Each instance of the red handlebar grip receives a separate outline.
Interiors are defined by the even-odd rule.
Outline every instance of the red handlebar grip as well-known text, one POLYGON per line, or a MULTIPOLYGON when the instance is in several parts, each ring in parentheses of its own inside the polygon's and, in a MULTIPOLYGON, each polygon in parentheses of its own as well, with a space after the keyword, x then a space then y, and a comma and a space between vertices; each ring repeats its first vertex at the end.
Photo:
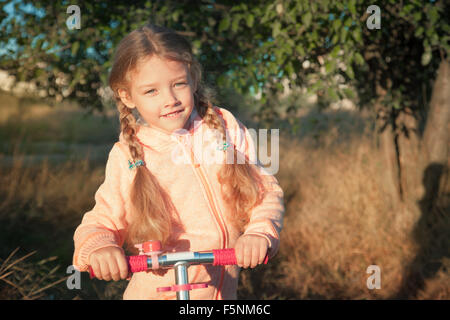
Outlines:
MULTIPOLYGON (((128 266, 128 271, 132 273, 138 272, 145 271, 148 269, 147 260, 147 256, 145 255, 140 255, 136 256, 127 256, 126 258, 128 266)), ((89 271, 90 277, 92 280, 95 276, 94 272, 91 266, 89 266, 89 271)))
POLYGON ((132 256, 126 257, 128 265, 129 271, 129 272, 133 273, 137 272, 146 271, 148 270, 147 258, 149 258, 145 255, 138 255, 136 256, 132 256))
POLYGON ((95 275, 93 270, 91 266, 89 266, 89 270, 90 278, 91 279, 95 278, 95 275))
POLYGON ((235 252, 236 251, 232 248, 230 249, 221 249, 213 250, 214 260, 213 264, 214 266, 221 265, 236 265, 237 263, 235 252))
MULTIPOLYGON (((214 266, 221 265, 236 265, 237 263, 234 247, 229 249, 223 249, 213 250, 214 260, 213 264, 214 266)), ((266 256, 263 263, 266 264, 268 263, 268 255, 266 255, 266 256)))

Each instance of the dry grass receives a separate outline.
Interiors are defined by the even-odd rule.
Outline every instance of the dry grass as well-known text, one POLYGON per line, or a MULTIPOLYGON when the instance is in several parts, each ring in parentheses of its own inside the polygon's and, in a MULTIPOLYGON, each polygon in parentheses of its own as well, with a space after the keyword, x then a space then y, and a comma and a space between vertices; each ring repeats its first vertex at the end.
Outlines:
POLYGON ((338 128, 331 124, 319 142, 305 138, 301 143, 285 137, 280 144, 280 171, 277 177, 285 193, 286 214, 281 239, 281 250, 270 266, 243 272, 240 290, 241 298, 290 299, 392 299, 403 298, 399 294, 409 282, 423 283, 422 287, 414 286, 406 293, 409 299, 450 299, 449 240, 449 216, 444 211, 447 204, 434 209, 441 212, 441 219, 433 222, 429 230, 422 230, 422 237, 419 244, 413 234, 417 229, 417 220, 406 207, 394 208, 389 200, 389 196, 381 189, 381 156, 378 152, 370 127, 360 134, 341 139, 338 128), (370 275, 366 271, 369 265, 379 265, 381 272, 381 289, 367 289, 367 280, 370 275), (427 271, 427 264, 432 257, 439 266, 437 273, 427 271), (414 267, 420 271, 411 275, 408 270, 414 267))
MULTIPOLYGON (((449 242, 442 228, 425 234, 429 239, 428 250, 434 250, 430 255, 440 264, 435 272, 426 272, 426 255, 417 260, 418 253, 423 252, 424 243, 417 243, 412 233, 416 222, 405 208, 393 208, 381 187, 381 162, 370 128, 363 125, 364 121, 354 115, 343 114, 341 121, 332 122, 335 116, 331 113, 311 136, 300 128, 299 139, 292 139, 281 132, 280 153, 280 170, 277 177, 285 193, 286 213, 279 254, 266 266, 242 272, 238 295, 241 299, 383 299, 395 297, 407 279, 407 271, 413 263, 422 274, 423 286, 415 290, 413 299, 450 299, 449 242), (369 290, 365 284, 369 275, 365 272, 369 265, 378 265, 381 269, 381 289, 369 290), (366 128, 362 131, 350 131, 353 127, 366 128)), ((83 274, 81 290, 68 291, 62 279, 67 277, 65 270, 71 263, 73 248, 72 235, 84 212, 92 208, 95 192, 103 180, 104 164, 97 166, 86 159, 63 162, 57 165, 44 161, 32 166, 23 166, 24 153, 16 149, 12 167, 0 166, 0 249, 0 299, 16 298, 95 299, 120 299, 126 282, 110 283, 89 280, 87 274, 83 274), (19 246, 27 250, 18 260, 11 252, 19 246), (52 263, 63 265, 61 269, 43 266, 52 263), (27 264, 26 259, 34 259, 27 264)), ((443 216, 444 222, 436 220, 434 225, 448 225, 448 214, 443 216)), ((306 114, 301 124, 309 123, 306 114)))
POLYGON ((56 166, 51 165, 45 160, 36 166, 23 166, 23 154, 15 153, 13 167, 0 167, 0 241, 2 245, 0 249, 0 265, 3 261, 5 268, 0 268, 0 299, 111 299, 120 297, 124 284, 113 283, 107 284, 89 280, 87 273, 82 275, 82 290, 68 290, 63 280, 67 279, 66 268, 72 264, 73 244, 73 232, 81 220, 83 213, 89 210, 94 204, 94 194, 104 178, 104 167, 93 166, 87 159, 80 161, 68 161, 56 166), (15 261, 10 260, 16 252, 10 253, 13 247, 19 245, 23 248, 25 256, 15 261), (50 263, 58 263, 58 266, 50 269, 46 266, 50 263), (25 258, 34 260, 29 262, 23 261, 25 258), (12 256, 2 261, 1 257, 12 256), (46 289, 52 289, 48 295, 46 289))
POLYGON ((0 281, 5 285, 0 287, 0 297, 3 299, 14 299, 33 300, 45 298, 53 298, 55 295, 46 295, 46 291, 66 280, 66 277, 58 279, 56 272, 60 266, 54 267, 50 269, 47 262, 54 261, 57 257, 51 257, 41 260, 36 263, 30 263, 25 260, 36 252, 34 251, 19 258, 13 257, 20 248, 16 248, 5 260, 0 259, 0 281))
POLYGON ((67 102, 57 107, 51 107, 36 99, 28 98, 16 98, 0 92, 1 109, 0 118, 0 154, 11 156, 16 149, 25 155, 44 153, 50 153, 60 155, 66 155, 70 153, 77 153, 69 149, 67 145, 103 145, 111 142, 118 137, 119 128, 118 117, 115 110, 108 110, 104 116, 97 111, 90 115, 75 104, 67 102))
POLYGON ((366 141, 361 141, 359 145, 354 142, 351 150, 330 152, 325 156, 322 150, 317 151, 296 149, 297 153, 306 155, 296 177, 301 188, 300 196, 290 204, 291 211, 286 218, 281 254, 291 257, 281 262, 280 266, 286 276, 283 280, 286 286, 291 286, 293 291, 298 292, 298 298, 306 298, 310 295, 326 298, 362 299, 376 297, 385 298, 392 294, 400 284, 401 262, 407 260, 413 244, 407 242, 399 236, 399 231, 392 222, 396 213, 384 200, 385 196, 379 188, 377 162, 377 157, 366 141), (369 291, 365 283, 368 276, 365 271, 369 265, 379 265, 382 273, 382 290, 369 291))

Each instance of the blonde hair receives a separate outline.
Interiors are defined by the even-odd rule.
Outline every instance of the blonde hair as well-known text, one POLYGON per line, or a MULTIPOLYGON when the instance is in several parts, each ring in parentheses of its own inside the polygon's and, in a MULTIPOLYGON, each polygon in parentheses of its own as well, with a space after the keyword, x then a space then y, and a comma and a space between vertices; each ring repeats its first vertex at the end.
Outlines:
MULTIPOLYGON (((134 70, 140 60, 155 55, 161 58, 182 62, 186 64, 196 89, 194 96, 194 105, 198 114, 211 129, 219 130, 225 142, 225 126, 214 109, 201 78, 202 73, 200 65, 192 53, 191 45, 185 38, 169 28, 147 24, 131 32, 120 41, 116 50, 112 68, 109 77, 109 85, 113 91, 119 113, 121 132, 129 147, 130 154, 134 161, 140 160, 151 161, 151 159, 144 159, 144 151, 136 136, 138 125, 131 109, 126 106, 121 100, 118 93, 119 88, 129 91, 129 80, 127 76, 129 72, 134 70)), ((133 251, 133 245, 148 240, 160 240, 163 245, 168 241, 171 234, 172 214, 173 207, 168 196, 160 186, 156 178, 146 166, 138 166, 131 186, 130 195, 132 204, 131 221, 128 227, 126 242, 129 249, 133 251)), ((256 169, 245 156, 245 164, 238 164, 236 151, 234 148, 234 160, 232 164, 224 163, 218 173, 218 179, 221 185, 221 194, 228 207, 233 223, 242 233, 249 221, 249 211, 262 201, 264 189, 256 169)))

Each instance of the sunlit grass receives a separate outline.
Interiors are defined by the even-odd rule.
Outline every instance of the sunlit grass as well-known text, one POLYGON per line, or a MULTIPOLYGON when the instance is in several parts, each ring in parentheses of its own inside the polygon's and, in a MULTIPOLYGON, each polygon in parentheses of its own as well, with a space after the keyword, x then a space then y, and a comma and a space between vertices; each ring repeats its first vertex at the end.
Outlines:
MULTIPOLYGON (((393 208, 381 187, 381 163, 372 130, 365 120, 354 113, 319 113, 312 111, 305 113, 300 120, 301 127, 295 139, 280 130, 280 170, 276 175, 284 191, 286 210, 279 254, 266 265, 242 272, 238 295, 239 299, 385 299, 394 296, 406 278, 405 269, 414 259, 421 245, 411 236, 415 222, 404 208, 393 208), (381 290, 369 290, 366 285, 368 275, 365 271, 369 265, 378 265, 381 269, 381 290), (318 118, 319 126, 304 128, 318 118)), ((116 138, 113 115, 110 123, 102 127, 99 116, 80 121, 80 113, 75 110, 64 112, 38 105, 30 108, 31 116, 22 118, 20 123, 10 119, 0 122, 1 144, 14 141, 12 150, 0 149, 0 265, 0 299, 121 299, 127 281, 106 283, 90 279, 86 273, 82 275, 82 290, 69 291, 61 279, 68 277, 64 270, 72 263, 73 245, 73 233, 84 213, 93 207, 95 192, 104 179, 104 167, 108 150, 116 138), (95 162, 85 156, 59 161, 45 160, 45 156, 66 153, 71 144, 99 144, 104 149, 97 149, 104 160, 95 162), (43 156, 31 165, 25 165, 24 159, 31 154, 43 156), (69 136, 70 130, 78 132, 71 141, 58 138, 69 136), (54 143, 54 149, 40 150, 45 143, 54 143), (25 134, 14 135, 10 132, 19 132, 20 125, 25 134), (17 246, 23 250, 17 259, 17 246), (71 120, 75 129, 69 129, 71 120), (5 165, 8 156, 11 161, 5 165)), ((432 253, 443 264, 437 273, 425 280, 425 287, 417 292, 418 299, 450 299, 450 280, 449 261, 445 251, 432 253)), ((428 234, 429 240, 441 243, 435 250, 445 249, 448 237, 440 233, 428 234)))

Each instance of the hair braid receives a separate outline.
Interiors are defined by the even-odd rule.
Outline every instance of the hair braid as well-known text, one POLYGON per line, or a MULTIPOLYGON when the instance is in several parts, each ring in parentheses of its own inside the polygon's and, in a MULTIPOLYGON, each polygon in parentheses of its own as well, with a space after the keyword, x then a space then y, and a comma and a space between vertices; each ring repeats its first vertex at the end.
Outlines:
POLYGON ((136 137, 137 127, 136 120, 130 108, 128 108, 119 98, 117 101, 117 107, 119 112, 119 116, 121 131, 125 140, 129 146, 130 153, 134 161, 138 160, 143 158, 143 149, 135 137, 136 137))
MULTIPOLYGON (((256 171, 257 170, 253 165, 249 163, 249 159, 245 158, 245 163, 241 164, 237 162, 237 150, 233 147, 233 160, 230 164, 224 162, 218 174, 218 179, 221 185, 221 192, 226 204, 231 212, 232 220, 235 225, 240 231, 244 230, 249 221, 249 214, 250 210, 261 202, 264 196, 264 189, 262 181, 256 171), (254 183, 247 183, 252 180, 254 183)), ((198 111, 209 128, 217 130, 222 134, 223 143, 226 141, 225 125, 222 120, 214 110, 211 102, 205 97, 203 89, 201 87, 197 94, 198 104, 198 111)))
MULTIPOLYGON (((163 190, 154 176, 146 166, 136 167, 136 174, 132 185, 130 197, 133 210, 131 214, 133 218, 127 230, 127 240, 128 250, 135 251, 134 244, 143 242, 151 239, 160 240, 163 244, 168 240, 171 230, 171 222, 169 213, 173 212, 173 206, 164 190, 163 190)), ((119 99, 117 103, 122 134, 128 145, 130 153, 134 161, 139 159, 144 160, 144 152, 143 147, 136 138, 137 128, 136 120, 130 109, 119 99)))

